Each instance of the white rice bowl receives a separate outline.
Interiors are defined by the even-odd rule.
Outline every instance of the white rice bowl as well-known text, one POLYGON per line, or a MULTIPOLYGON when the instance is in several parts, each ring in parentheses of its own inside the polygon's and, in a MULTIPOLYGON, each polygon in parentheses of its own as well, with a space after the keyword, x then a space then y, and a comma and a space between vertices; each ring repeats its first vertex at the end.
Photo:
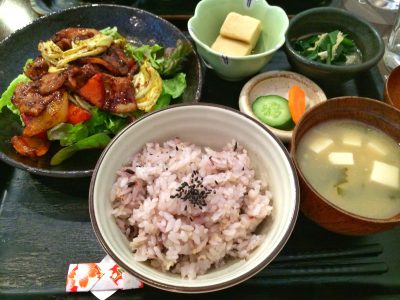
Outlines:
MULTIPOLYGON (((146 284, 170 291, 189 293, 207 292, 226 288, 244 281, 260 271, 272 261, 281 250, 291 234, 298 214, 299 196, 298 182, 294 167, 284 146, 267 130, 257 122, 236 111, 214 105, 182 105, 165 109, 148 115, 124 129, 106 148, 99 160, 92 178, 89 197, 89 210, 95 234, 105 250, 114 260, 129 272, 138 277, 146 284), (168 266, 168 261, 173 260, 181 249, 174 248, 168 254, 161 248, 148 247, 158 244, 146 236, 146 247, 141 247, 144 239, 132 240, 127 224, 124 220, 127 216, 126 208, 131 211, 135 205, 128 200, 122 205, 113 203, 110 198, 110 193, 114 197, 118 192, 113 185, 119 180, 118 184, 123 186, 128 184, 130 176, 119 176, 131 159, 133 154, 138 153, 149 143, 157 142, 161 144, 178 136, 182 141, 220 151, 224 146, 234 150, 233 139, 247 151, 251 164, 243 170, 243 177, 254 175, 255 179, 250 189, 259 187, 263 205, 255 208, 260 213, 258 218, 268 216, 257 226, 258 222, 246 225, 243 235, 243 247, 235 251, 229 251, 226 242, 222 248, 216 241, 215 247, 209 248, 204 264, 185 264, 168 266), (149 255, 154 258, 151 262, 137 261, 148 259, 149 255), (250 233, 247 229, 253 229, 257 227, 255 233, 250 233), (268 183, 268 190, 266 185, 261 182, 268 183), (220 259, 223 256, 230 259, 220 259)), ((171 191, 175 191, 181 180, 170 180, 171 187, 164 186, 168 192, 158 200, 157 205, 164 201, 163 208, 167 211, 185 213, 186 201, 174 201, 176 206, 171 206, 171 191)), ((176 225, 169 215, 164 213, 159 227, 171 231, 182 229, 193 230, 181 223, 176 225)), ((250 187, 231 184, 229 193, 240 195, 231 201, 242 201, 244 190, 250 187)), ((221 192, 218 186, 212 186, 212 180, 208 179, 208 187, 217 193, 207 198, 209 209, 217 206, 219 202, 211 200, 221 192)), ((237 228, 218 235, 219 237, 236 236, 241 222, 233 222, 237 228)), ((141 221, 157 215, 144 210, 141 221)), ((190 238, 183 233, 179 233, 179 237, 172 233, 171 240, 190 238)), ((197 244, 202 242, 200 233, 193 238, 192 243, 197 244)), ((186 207, 191 213, 201 208, 186 207)), ((197 171, 203 172, 200 166, 197 171)))

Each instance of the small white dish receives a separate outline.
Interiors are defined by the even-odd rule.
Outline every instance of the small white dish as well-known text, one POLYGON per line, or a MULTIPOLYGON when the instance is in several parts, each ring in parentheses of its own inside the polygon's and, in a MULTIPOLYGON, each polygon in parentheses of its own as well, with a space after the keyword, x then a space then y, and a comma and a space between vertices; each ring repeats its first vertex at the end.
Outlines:
POLYGON ((239 105, 240 111, 259 121, 284 142, 290 142, 293 130, 283 130, 271 127, 261 122, 253 112, 252 108, 252 104, 259 96, 272 95, 277 95, 287 99, 290 88, 296 84, 305 92, 306 98, 306 111, 316 104, 328 100, 322 89, 315 83, 306 77, 297 73, 286 71, 270 71, 258 75, 249 80, 244 86, 241 91, 239 99, 239 105))

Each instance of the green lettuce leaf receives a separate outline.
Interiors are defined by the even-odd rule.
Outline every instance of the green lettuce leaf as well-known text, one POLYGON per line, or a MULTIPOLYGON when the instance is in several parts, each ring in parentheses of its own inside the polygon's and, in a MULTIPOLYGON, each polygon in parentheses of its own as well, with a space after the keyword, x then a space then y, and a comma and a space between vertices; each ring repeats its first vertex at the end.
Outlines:
POLYGON ((90 119, 84 122, 75 125, 66 123, 62 123, 54 127, 47 132, 48 138, 50 140, 59 140, 61 146, 68 146, 73 144, 92 135, 100 133, 111 134, 115 134, 128 124, 128 119, 124 117, 115 116, 108 113, 102 111, 95 107, 90 110, 92 115, 90 119))
POLYGON ((168 106, 170 103, 172 98, 171 95, 163 93, 162 93, 158 99, 157 100, 156 104, 154 106, 154 110, 155 110, 168 106))
POLYGON ((163 82, 163 93, 170 95, 171 95, 171 97, 175 99, 181 96, 186 88, 186 74, 181 72, 170 79, 164 79, 163 82))
POLYGON ((108 117, 105 122, 106 127, 112 134, 116 134, 117 133, 127 125, 128 121, 128 119, 126 118, 115 116, 108 116, 108 117))
POLYGON ((146 60, 149 60, 153 67, 157 69, 158 67, 157 58, 162 55, 163 48, 159 45, 158 44, 152 45, 144 45, 140 47, 136 47, 133 45, 129 43, 128 42, 125 46, 125 52, 130 56, 140 63, 142 63, 146 60))
POLYGON ((102 111, 95 107, 91 111, 92 117, 88 120, 83 123, 88 127, 89 135, 102 132, 115 134, 121 130, 121 129, 127 125, 129 119, 109 114, 109 113, 102 111))
POLYGON ((49 140, 59 140, 61 146, 68 146, 74 143, 87 137, 89 132, 87 126, 81 123, 75 125, 66 123, 61 123, 47 131, 47 135, 49 140))
POLYGON ((193 51, 191 43, 185 43, 180 40, 178 40, 175 48, 171 49, 166 49, 163 59, 162 63, 162 67, 159 73, 163 76, 171 76, 176 73, 182 70, 182 65, 187 56, 193 51))
POLYGON ((154 111, 155 110, 168 106, 171 102, 172 99, 175 99, 181 96, 186 88, 186 75, 183 73, 177 73, 173 78, 169 79, 164 79, 163 82, 162 92, 156 103, 154 107, 154 111))
POLYGON ((165 49, 158 44, 152 45, 144 45, 140 47, 136 47, 128 42, 125 46, 125 52, 136 60, 140 63, 143 63, 146 59, 151 63, 152 67, 156 69, 162 77, 169 77, 182 70, 182 65, 186 58, 193 50, 191 44, 183 42, 180 40, 178 40, 175 48, 169 48, 165 49))
POLYGON ((17 84, 29 82, 31 80, 24 74, 20 74, 12 81, 8 87, 3 93, 0 99, 0 112, 2 111, 3 107, 6 107, 16 115, 20 115, 20 113, 17 107, 13 104, 11 100, 15 90, 17 84))
POLYGON ((107 27, 99 31, 102 33, 113 38, 113 40, 124 39, 126 39, 118 32, 118 28, 116 26, 112 27, 107 27))

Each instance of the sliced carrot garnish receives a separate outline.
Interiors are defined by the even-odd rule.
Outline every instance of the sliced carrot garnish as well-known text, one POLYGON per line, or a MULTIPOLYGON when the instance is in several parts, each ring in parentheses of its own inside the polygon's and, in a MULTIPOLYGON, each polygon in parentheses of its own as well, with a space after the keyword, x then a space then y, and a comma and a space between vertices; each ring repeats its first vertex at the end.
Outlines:
POLYGON ((305 112, 306 108, 305 94, 303 90, 297 85, 294 85, 289 91, 288 102, 290 113, 295 124, 297 124, 301 117, 305 112))

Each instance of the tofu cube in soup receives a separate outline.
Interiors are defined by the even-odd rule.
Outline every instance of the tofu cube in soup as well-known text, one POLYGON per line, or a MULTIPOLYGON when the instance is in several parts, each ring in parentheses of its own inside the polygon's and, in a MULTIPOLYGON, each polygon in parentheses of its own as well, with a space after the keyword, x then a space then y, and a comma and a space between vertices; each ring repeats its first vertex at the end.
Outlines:
POLYGON ((330 162, 335 165, 352 165, 354 164, 353 153, 349 152, 331 152, 328 157, 330 162))
POLYGON ((383 162, 378 161, 374 161, 373 164, 372 171, 370 176, 370 180, 374 182, 388 186, 388 187, 397 188, 399 187, 399 168, 396 167, 383 162))
POLYGON ((316 138, 309 146, 310 149, 317 154, 323 151, 328 148, 332 143, 333 145, 333 140, 328 138, 320 137, 321 138, 316 138))

